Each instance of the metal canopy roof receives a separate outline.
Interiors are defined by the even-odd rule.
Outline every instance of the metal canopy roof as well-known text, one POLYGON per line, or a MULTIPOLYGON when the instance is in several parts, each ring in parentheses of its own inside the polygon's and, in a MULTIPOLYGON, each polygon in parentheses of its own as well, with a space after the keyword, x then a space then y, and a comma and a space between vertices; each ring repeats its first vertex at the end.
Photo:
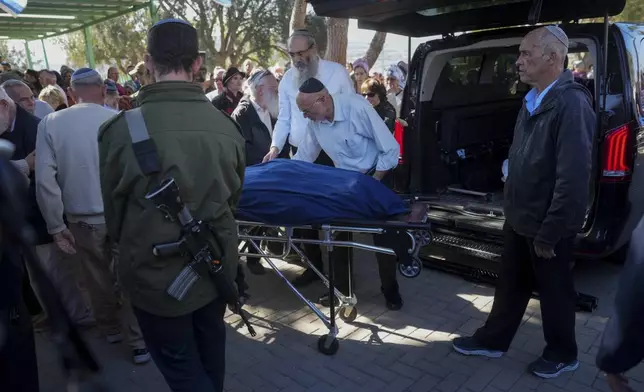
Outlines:
POLYGON ((151 0, 29 0, 23 13, 16 17, 0 10, 0 39, 20 39, 29 40, 44 39, 74 32, 103 21, 145 8, 150 7, 151 0))

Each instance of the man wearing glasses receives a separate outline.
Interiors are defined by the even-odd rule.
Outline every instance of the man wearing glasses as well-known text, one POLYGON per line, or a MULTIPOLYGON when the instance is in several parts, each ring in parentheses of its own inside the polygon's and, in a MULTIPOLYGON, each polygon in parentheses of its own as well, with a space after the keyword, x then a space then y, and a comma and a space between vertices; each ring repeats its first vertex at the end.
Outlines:
MULTIPOLYGON (((343 65, 321 59, 318 53, 315 38, 311 32, 303 29, 293 31, 288 42, 288 48, 292 66, 284 75, 279 85, 279 114, 273 133, 270 151, 264 158, 264 162, 277 158, 288 142, 290 143, 292 155, 296 153, 299 145, 304 139, 307 125, 306 120, 296 104, 296 98, 298 90, 304 81, 314 77, 321 81, 331 94, 350 93, 355 94, 355 89, 347 71, 343 65)), ((318 270, 322 271, 322 263, 321 252, 318 246, 312 245, 305 245, 305 252, 309 257, 318 270)), ((297 287, 303 287, 319 279, 313 270, 309 269, 292 282, 297 287)), ((315 163, 333 166, 333 163, 325 153, 321 152, 315 163)), ((318 239, 318 231, 298 231, 298 236, 305 238, 318 239)))

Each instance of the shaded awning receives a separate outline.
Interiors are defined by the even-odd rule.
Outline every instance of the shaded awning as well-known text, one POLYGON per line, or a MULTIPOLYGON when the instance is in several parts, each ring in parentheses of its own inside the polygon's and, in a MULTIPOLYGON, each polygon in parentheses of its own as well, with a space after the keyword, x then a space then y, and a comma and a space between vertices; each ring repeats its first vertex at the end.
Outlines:
POLYGON ((49 38, 81 30, 86 27, 132 12, 149 7, 151 0, 29 0, 23 13, 16 17, 0 10, 0 39, 17 39, 32 40, 49 38))

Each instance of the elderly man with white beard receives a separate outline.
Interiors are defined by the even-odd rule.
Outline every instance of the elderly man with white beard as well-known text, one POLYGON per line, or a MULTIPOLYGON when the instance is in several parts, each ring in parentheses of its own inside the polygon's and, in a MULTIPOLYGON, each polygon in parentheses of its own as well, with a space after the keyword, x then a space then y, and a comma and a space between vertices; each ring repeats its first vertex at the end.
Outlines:
MULTIPOLYGON (((281 152, 286 149, 287 139, 291 146, 292 156, 296 154, 298 145, 305 139, 307 121, 297 106, 296 99, 301 84, 311 78, 315 78, 322 82, 331 94, 355 93, 354 86, 345 67, 337 63, 321 59, 318 53, 315 38, 311 32, 303 29, 293 31, 288 41, 288 49, 291 60, 292 66, 284 75, 279 85, 279 114, 273 134, 271 148, 263 161, 269 161, 278 157, 281 152)), ((320 248, 314 245, 305 245, 304 250, 315 267, 321 271, 323 266, 320 248)), ((319 279, 312 269, 310 268, 292 282, 297 287, 303 287, 319 279)), ((318 232, 311 230, 297 230, 296 235, 301 238, 318 239, 318 232)), ((314 163, 333 166, 333 162, 323 150, 314 163)))
MULTIPOLYGON (((240 126, 245 142, 246 165, 249 166, 261 163, 271 146, 274 126, 279 112, 278 83, 274 75, 269 70, 257 70, 247 80, 247 93, 241 100, 231 116, 240 126)), ((247 257, 247 267, 253 273, 259 275, 266 273, 261 263, 259 258, 247 257)), ((288 159, 289 152, 286 148, 280 156, 288 159)))

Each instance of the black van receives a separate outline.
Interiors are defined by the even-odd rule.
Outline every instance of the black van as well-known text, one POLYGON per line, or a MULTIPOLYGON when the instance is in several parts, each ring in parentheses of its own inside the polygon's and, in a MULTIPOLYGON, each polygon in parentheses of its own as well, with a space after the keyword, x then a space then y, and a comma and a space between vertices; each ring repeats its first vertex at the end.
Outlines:
POLYGON ((597 116, 597 127, 591 193, 585 224, 578 236, 576 251, 581 258, 604 258, 620 256, 644 210, 644 170, 640 167, 644 162, 644 134, 641 129, 644 119, 644 26, 624 23, 608 24, 608 16, 619 14, 625 6, 625 0, 408 0, 311 0, 317 15, 359 19, 359 27, 416 37, 438 35, 443 37, 418 46, 411 60, 401 115, 406 122, 400 168, 396 169, 399 191, 417 196, 431 204, 430 220, 434 223, 434 241, 429 253, 436 259, 447 260, 450 253, 471 254, 481 270, 494 270, 503 246, 502 228, 504 221, 502 167, 512 140, 515 121, 529 87, 519 82, 514 68, 522 38, 537 23, 558 23, 570 37, 569 67, 578 66, 577 80, 591 91, 597 116), (599 18, 599 23, 579 23, 581 19, 599 18))

